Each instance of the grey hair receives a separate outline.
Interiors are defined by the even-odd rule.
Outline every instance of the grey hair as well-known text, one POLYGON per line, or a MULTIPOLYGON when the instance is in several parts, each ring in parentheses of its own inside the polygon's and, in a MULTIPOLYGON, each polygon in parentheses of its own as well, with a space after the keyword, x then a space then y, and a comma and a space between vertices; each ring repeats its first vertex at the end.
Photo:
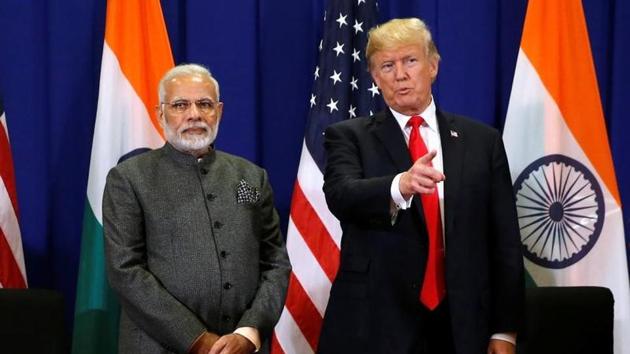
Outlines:
POLYGON ((204 77, 208 79, 212 82, 215 87, 217 96, 217 100, 221 101, 220 100, 220 92, 219 85, 218 81, 214 78, 209 70, 205 67, 201 65, 197 64, 181 64, 172 68, 164 74, 159 83, 158 90, 159 102, 164 102, 165 96, 165 83, 175 78, 181 76, 199 76, 204 77))

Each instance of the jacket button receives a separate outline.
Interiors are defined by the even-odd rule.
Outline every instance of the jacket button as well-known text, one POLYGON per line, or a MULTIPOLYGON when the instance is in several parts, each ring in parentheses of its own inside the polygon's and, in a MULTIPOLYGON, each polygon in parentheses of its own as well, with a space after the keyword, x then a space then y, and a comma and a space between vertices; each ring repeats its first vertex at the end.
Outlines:
POLYGON ((220 252, 220 256, 223 258, 226 258, 228 254, 227 252, 223 250, 223 251, 220 252))
POLYGON ((210 193, 208 195, 207 193, 207 198, 209 201, 213 201, 216 197, 214 194, 210 193))
POLYGON ((200 171, 201 174, 206 175, 208 172, 209 171, 205 168, 201 168, 200 171))
POLYGON ((214 224, 214 228, 219 229, 224 225, 221 222, 217 221, 215 221, 214 224))
POLYGON ((224 282, 223 288, 227 290, 231 289, 232 288, 232 284, 228 282, 226 282, 225 284, 224 282))

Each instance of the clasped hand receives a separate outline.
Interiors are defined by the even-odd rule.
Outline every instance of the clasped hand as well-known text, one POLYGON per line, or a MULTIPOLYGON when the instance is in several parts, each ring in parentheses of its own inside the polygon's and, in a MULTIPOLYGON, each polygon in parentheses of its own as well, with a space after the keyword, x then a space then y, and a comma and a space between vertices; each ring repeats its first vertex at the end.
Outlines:
POLYGON ((191 354, 247 354, 252 353, 256 350, 254 344, 246 338, 238 334, 232 333, 220 337, 214 333, 206 332, 199 338, 190 351, 191 354))
POLYGON ((409 200, 413 194, 429 194, 433 193, 438 183, 445 180, 445 175, 441 172, 432 167, 431 162, 437 154, 437 150, 433 150, 416 160, 409 170, 403 173, 399 181, 399 189, 405 200, 409 200))

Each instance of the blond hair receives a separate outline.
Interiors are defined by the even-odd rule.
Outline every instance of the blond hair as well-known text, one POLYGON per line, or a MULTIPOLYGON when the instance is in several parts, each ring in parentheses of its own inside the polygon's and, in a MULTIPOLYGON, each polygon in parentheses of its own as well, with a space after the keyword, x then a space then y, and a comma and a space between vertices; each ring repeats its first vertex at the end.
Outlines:
POLYGON ((417 45, 424 47, 427 58, 434 59, 439 62, 440 58, 437 48, 432 39, 431 33, 425 23, 421 20, 417 18, 407 18, 405 19, 393 19, 385 23, 376 26, 371 29, 368 34, 368 42, 366 48, 366 56, 369 64, 371 67, 371 57, 378 51, 391 49, 407 45, 417 45))

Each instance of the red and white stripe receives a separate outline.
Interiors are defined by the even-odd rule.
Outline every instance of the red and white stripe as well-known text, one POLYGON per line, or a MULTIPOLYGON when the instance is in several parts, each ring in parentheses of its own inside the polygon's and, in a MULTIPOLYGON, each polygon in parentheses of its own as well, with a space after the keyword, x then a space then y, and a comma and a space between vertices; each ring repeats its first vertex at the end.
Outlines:
POLYGON ((328 209, 322 189, 324 177, 309 153, 307 146, 303 144, 297 180, 294 189, 287 235, 287 248, 293 269, 290 279, 286 303, 272 339, 272 353, 277 354, 283 353, 290 354, 296 353, 305 354, 315 352, 322 324, 323 317, 329 296, 329 292, 339 266, 339 253, 342 232, 338 221, 328 209))
POLYGON ((27 288, 27 283, 20 229, 18 223, 18 214, 15 177, 11 152, 9 142, 7 125, 4 113, 0 117, 0 288, 27 288))

